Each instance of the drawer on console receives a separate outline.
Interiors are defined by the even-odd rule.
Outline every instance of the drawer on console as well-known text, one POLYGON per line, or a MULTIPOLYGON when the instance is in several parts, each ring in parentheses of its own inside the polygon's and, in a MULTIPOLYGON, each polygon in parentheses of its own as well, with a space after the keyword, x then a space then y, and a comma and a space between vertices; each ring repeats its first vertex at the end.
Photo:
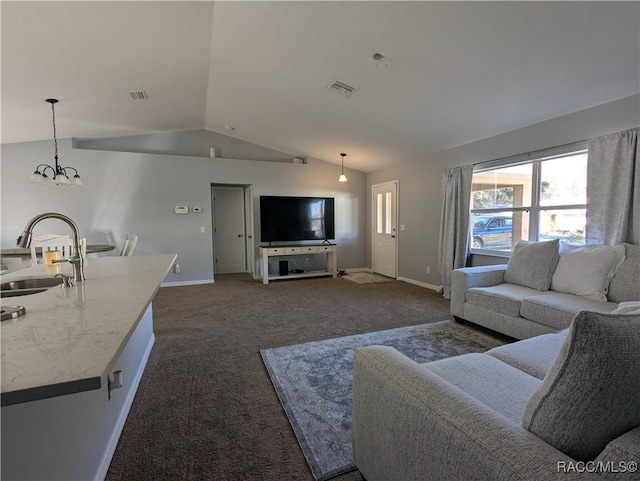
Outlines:
POLYGON ((285 249, 281 247, 277 248, 269 248, 267 249, 267 253, 270 255, 274 255, 281 254, 285 252, 285 249))
POLYGON ((314 253, 318 252, 318 246, 305 246, 303 247, 302 248, 302 252, 307 253, 314 253))
POLYGON ((326 252, 331 251, 333 246, 317 246, 317 252, 326 252))
POLYGON ((286 247, 286 252, 289 253, 300 253, 302 252, 302 248, 300 247, 286 247))

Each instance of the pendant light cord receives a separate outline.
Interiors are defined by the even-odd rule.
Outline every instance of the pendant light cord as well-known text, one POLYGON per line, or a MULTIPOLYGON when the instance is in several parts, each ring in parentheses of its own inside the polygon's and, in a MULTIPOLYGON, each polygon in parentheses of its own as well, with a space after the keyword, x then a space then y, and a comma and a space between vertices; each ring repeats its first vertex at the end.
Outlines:
POLYGON ((53 125, 54 147, 54 156, 56 167, 56 175, 60 169, 58 163, 58 148, 56 131, 55 110, 55 102, 51 102, 52 110, 53 125))

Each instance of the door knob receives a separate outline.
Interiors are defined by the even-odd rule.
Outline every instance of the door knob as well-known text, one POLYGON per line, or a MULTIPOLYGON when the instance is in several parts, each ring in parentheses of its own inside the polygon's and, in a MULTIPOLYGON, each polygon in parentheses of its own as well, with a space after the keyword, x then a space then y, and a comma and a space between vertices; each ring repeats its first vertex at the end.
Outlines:
POLYGON ((395 235, 391 235, 392 239, 393 238, 397 237, 395 235))
POLYGON ((239 239, 240 237, 244 237, 243 236, 242 234, 238 234, 239 239))

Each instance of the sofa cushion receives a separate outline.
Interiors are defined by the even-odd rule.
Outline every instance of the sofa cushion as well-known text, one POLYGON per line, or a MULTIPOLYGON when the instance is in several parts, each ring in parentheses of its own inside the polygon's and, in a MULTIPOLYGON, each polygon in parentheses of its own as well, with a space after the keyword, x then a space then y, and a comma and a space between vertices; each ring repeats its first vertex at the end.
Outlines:
POLYGON ((514 317, 520 317, 521 301, 529 296, 541 294, 535 289, 514 284, 503 283, 495 286, 487 287, 469 288, 466 292, 466 302, 477 306, 486 308, 499 313, 514 317))
POLYGON ((640 463, 640 427, 638 427, 611 441, 596 459, 596 463, 608 464, 619 469, 606 470, 600 473, 604 478, 619 481, 630 481, 635 473, 637 476, 637 471, 634 471, 640 463))
POLYGON ((618 302, 640 300, 640 245, 626 243, 622 244, 625 248, 625 260, 617 270, 610 282, 607 297, 609 301, 618 302))
POLYGON ((588 310, 596 312, 608 313, 616 309, 618 305, 614 303, 605 303, 588 299, 584 297, 550 291, 544 294, 535 296, 530 296, 524 299, 521 304, 521 316, 529 320, 558 329, 562 329, 568 327, 576 314, 582 310, 588 310))
POLYGON ((559 334, 547 334, 527 339, 517 342, 497 347, 485 352, 490 355, 530 375, 542 380, 545 376, 558 355, 566 336, 559 334))
POLYGON ((556 360, 540 385, 527 404, 523 418, 523 426, 535 435, 578 461, 593 460, 610 441, 640 424, 640 355, 640 316, 630 315, 605 314, 583 311, 575 316, 569 333, 556 360))
POLYGON ((472 353, 453 357, 424 364, 422 366, 495 411, 519 424, 528 400, 541 383, 540 380, 502 362, 494 357, 478 353, 472 353))
POLYGON ((594 245, 576 246, 564 244, 560 247, 560 257, 551 281, 551 290, 581 296, 597 301, 606 302, 609 283, 614 274, 625 258, 625 247, 621 245, 614 246, 604 245, 594 245))
POLYGON ((540 291, 544 291, 548 290, 559 258, 558 248, 559 244, 558 240, 538 242, 530 242, 521 240, 515 246, 508 262, 504 277, 507 283, 515 284, 532 288, 540 291))

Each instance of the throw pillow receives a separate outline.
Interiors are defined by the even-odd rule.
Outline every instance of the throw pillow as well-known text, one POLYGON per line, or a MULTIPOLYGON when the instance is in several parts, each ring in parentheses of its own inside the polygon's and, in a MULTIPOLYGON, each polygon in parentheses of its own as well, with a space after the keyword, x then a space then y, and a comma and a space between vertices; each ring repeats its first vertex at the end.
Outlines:
POLYGON ((616 270, 623 263, 625 256, 624 246, 592 245, 578 246, 566 244, 562 244, 560 248, 560 257, 551 281, 551 290, 559 292, 577 295, 597 301, 606 302, 609 283, 616 270))
POLYGON ((558 356, 541 384, 529 400, 523 416, 523 426, 535 435, 577 460, 586 461, 594 459, 610 441, 640 424, 640 403, 638 399, 640 388, 640 315, 609 314, 581 311, 575 317, 558 356))
POLYGON ((551 279, 557 264, 559 255, 558 251, 559 241, 557 240, 538 242, 531 242, 521 240, 515 246, 508 262, 504 277, 506 283, 521 285, 542 291, 548 290, 551 283, 551 279))

